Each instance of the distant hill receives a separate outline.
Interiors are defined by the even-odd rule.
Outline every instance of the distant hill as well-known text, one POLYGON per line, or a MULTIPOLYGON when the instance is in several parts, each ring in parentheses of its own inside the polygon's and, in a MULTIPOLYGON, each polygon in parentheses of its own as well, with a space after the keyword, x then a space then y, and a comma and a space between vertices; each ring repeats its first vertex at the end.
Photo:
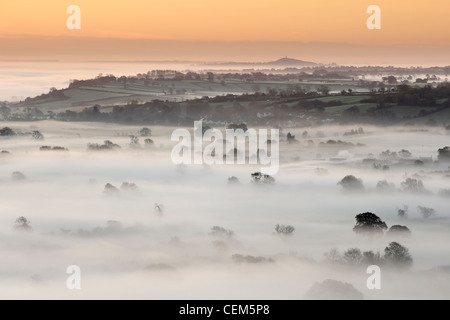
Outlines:
POLYGON ((286 57, 284 58, 282 58, 275 61, 265 63, 266 65, 275 66, 289 67, 304 66, 312 66, 317 65, 316 63, 312 62, 295 59, 286 57))
POLYGON ((276 67, 280 67, 284 68, 289 67, 301 67, 314 66, 319 64, 313 62, 300 60, 286 57, 274 61, 266 62, 230 62, 232 61, 226 62, 210 62, 203 64, 206 66, 224 66, 247 67, 265 67, 269 68, 276 67))

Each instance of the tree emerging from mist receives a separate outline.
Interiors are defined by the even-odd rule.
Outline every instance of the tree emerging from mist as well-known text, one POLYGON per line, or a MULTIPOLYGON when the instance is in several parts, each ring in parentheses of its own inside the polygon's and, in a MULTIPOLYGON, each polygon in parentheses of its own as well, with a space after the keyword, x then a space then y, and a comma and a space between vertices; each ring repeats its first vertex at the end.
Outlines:
POLYGON ((450 160, 450 148, 449 146, 445 146, 445 147, 438 149, 438 160, 444 162, 449 162, 450 160))
POLYGON ((282 235, 289 236, 293 234, 295 230, 295 227, 291 225, 282 225, 278 224, 275 226, 275 230, 277 234, 282 235))
POLYGON ((105 140, 104 143, 104 144, 93 143, 89 143, 88 146, 88 150, 109 150, 120 149, 120 146, 114 143, 109 140, 105 140))
POLYGON ((139 135, 142 137, 147 137, 151 136, 151 129, 150 129, 146 127, 145 127, 140 130, 139 131, 139 135))
POLYGON ((0 136, 15 136, 16 134, 12 129, 8 127, 3 127, 5 128, 0 129, 0 136))
POLYGON ((32 229, 30 225, 30 221, 26 218, 24 216, 20 216, 15 220, 14 227, 15 230, 24 231, 31 231, 32 229))
POLYGON ((232 257, 232 261, 239 264, 246 263, 252 264, 267 263, 271 263, 275 261, 271 258, 267 258, 260 256, 245 255, 239 254, 233 254, 232 257))
POLYGON ((39 131, 36 130, 32 132, 32 138, 36 140, 44 140, 44 138, 43 134, 39 131))
POLYGON ((113 185, 109 183, 107 183, 104 188, 104 189, 103 193, 107 195, 116 195, 120 192, 118 188, 113 185))
POLYGON ((413 262, 413 260, 407 248, 396 242, 391 242, 384 250, 384 259, 387 265, 400 268, 407 268, 411 266, 413 262))
POLYGON ((403 191, 413 193, 425 193, 426 191, 425 186, 424 188, 423 182, 419 179, 411 178, 407 178, 405 181, 401 182, 401 186, 403 191))
POLYGON ((364 187, 362 179, 360 179, 352 175, 346 175, 342 180, 338 182, 338 185, 343 186, 341 187, 345 190, 352 191, 357 191, 364 190, 364 187))
POLYGON ((408 207, 407 205, 403 205, 403 208, 401 208, 397 210, 397 214, 399 218, 407 218, 408 207))
POLYGON ((383 234, 384 230, 386 230, 387 226, 385 222, 380 219, 377 215, 370 212, 367 212, 359 214, 355 217, 356 219, 356 224, 352 230, 357 234, 363 234, 367 235, 376 234, 383 234))
POLYGON ((19 171, 16 171, 12 173, 11 178, 16 181, 18 181, 25 180, 26 178, 26 177, 23 173, 19 171))
POLYGON ((211 229, 211 235, 216 236, 232 237, 234 233, 232 230, 226 229, 220 226, 213 226, 211 229))
POLYGON ((271 176, 260 172, 256 172, 251 174, 251 182, 255 184, 270 184, 275 183, 275 179, 271 176))
POLYGON ((353 265, 352 266, 361 264, 361 263, 363 259, 363 255, 360 249, 356 248, 351 248, 344 252, 343 257, 344 262, 349 265, 353 265))
POLYGON ((408 227, 400 225, 394 225, 390 227, 386 234, 387 235, 392 236, 409 237, 411 234, 411 232, 408 227))
POLYGON ((385 193, 386 192, 390 192, 395 190, 395 184, 393 183, 388 182, 387 180, 380 180, 379 182, 378 180, 376 187, 377 191, 385 193))
POLYGON ((422 217, 426 219, 431 217, 435 215, 436 212, 435 209, 434 209, 430 207, 418 206, 417 208, 418 212, 422 215, 422 217))
POLYGON ((239 184, 240 182, 238 178, 234 176, 232 176, 228 178, 228 183, 231 184, 239 184))

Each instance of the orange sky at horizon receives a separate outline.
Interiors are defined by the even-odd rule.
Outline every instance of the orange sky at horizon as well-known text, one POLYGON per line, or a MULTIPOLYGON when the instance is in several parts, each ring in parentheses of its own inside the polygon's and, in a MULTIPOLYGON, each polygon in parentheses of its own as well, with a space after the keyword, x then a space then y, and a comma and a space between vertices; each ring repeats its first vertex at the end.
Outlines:
POLYGON ((283 0, 274 1, 240 0, 217 1, 213 0, 166 0, 162 1, 136 0, 121 1, 115 0, 75 0, 71 1, 51 0, 30 1, 22 0, 2 0, 0 4, 0 36, 33 35, 38 36, 71 36, 136 39, 168 39, 190 41, 282 41, 352 43, 363 44, 399 44, 450 44, 450 19, 447 19, 450 7, 448 0, 431 0, 426 2, 417 0, 403 1, 381 0, 317 0, 313 1, 283 0), (367 16, 366 9, 371 3, 381 7, 382 30, 368 30, 366 26, 367 16), (66 26, 67 13, 66 8, 74 3, 81 8, 81 30, 68 30, 66 26))

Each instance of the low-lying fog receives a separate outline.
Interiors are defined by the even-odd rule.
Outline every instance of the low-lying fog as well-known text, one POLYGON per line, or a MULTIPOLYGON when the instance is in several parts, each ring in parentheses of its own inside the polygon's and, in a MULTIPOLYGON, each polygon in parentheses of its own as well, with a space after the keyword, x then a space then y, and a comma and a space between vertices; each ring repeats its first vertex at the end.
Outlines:
POLYGON ((66 123, 45 121, 30 123, 1 123, 21 134, 38 130, 46 137, 42 142, 26 134, 0 138, 0 150, 9 151, 0 155, 0 298, 70 298, 219 299, 304 299, 312 285, 331 279, 350 284, 367 299, 450 298, 450 235, 449 194, 441 191, 450 188, 450 175, 448 164, 437 162, 438 149, 450 144, 443 129, 414 130, 410 127, 382 128, 363 126, 364 133, 343 135, 356 127, 333 126, 304 129, 283 130, 283 138, 289 131, 296 136, 296 142, 280 141, 280 169, 273 184, 259 185, 251 182, 251 173, 259 171, 259 166, 241 165, 192 165, 178 166, 172 163, 170 156, 172 127, 151 127, 153 146, 144 147, 144 138, 140 138, 140 147, 131 147, 129 135, 136 134, 143 127, 90 123, 66 123), (365 283, 369 276, 363 263, 353 266, 341 259, 333 263, 324 255, 335 247, 342 255, 350 248, 383 253, 384 249, 394 240, 408 249, 413 261, 411 268, 381 266, 381 290, 369 290, 365 283), (388 226, 403 225, 411 230, 411 237, 389 236, 370 237, 354 234, 355 215, 369 211, 379 216, 388 226), (66 269, 70 264, 81 267, 81 290, 68 290, 66 269), (398 152, 403 149, 412 153, 403 160, 393 157, 376 168, 368 158, 380 158, 380 153, 387 150, 398 152), (364 190, 347 191, 337 184, 348 174, 363 180, 364 190), (121 146, 120 150, 103 151, 87 150, 88 143, 102 143, 106 139, 121 146), (422 180, 425 191, 411 192, 404 183, 407 178, 422 180), (276 234, 276 224, 293 226, 296 230, 290 235, 276 234), (40 146, 62 146, 69 151, 39 151, 40 146), (418 206, 434 209, 434 214, 427 218, 422 217, 418 206), (318 145, 331 139, 353 143, 349 145, 318 145), (15 222, 21 215, 28 220, 30 228, 18 226, 15 222), (138 188, 120 188, 123 182, 134 183, 138 188), (376 186, 382 179, 389 183, 383 190, 376 186), (232 175, 240 179, 238 184, 227 182, 232 175), (105 192, 107 182, 119 189, 105 192), (406 217, 399 217, 398 209, 406 210, 406 217))

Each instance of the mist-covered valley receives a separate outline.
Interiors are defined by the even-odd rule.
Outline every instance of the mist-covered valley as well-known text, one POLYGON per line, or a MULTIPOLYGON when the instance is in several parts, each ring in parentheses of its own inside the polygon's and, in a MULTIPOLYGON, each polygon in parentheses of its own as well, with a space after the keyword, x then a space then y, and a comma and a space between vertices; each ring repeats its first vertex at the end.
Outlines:
POLYGON ((142 126, 86 122, 39 121, 35 122, 3 122, 1 126, 11 128, 17 135, 0 137, 0 162, 0 257, 0 297, 4 299, 25 298, 53 298, 238 299, 314 299, 318 298, 411 299, 448 299, 450 295, 450 263, 448 198, 450 185, 449 170, 445 150, 438 156, 438 150, 448 145, 448 132, 440 127, 400 126, 396 127, 354 126, 325 126, 283 130, 280 135, 280 168, 273 181, 256 180, 251 174, 261 170, 260 165, 174 165, 170 153, 175 143, 170 138, 175 127, 151 126, 147 137, 140 136, 142 126), (356 215, 368 212, 376 215, 387 225, 379 232, 369 235, 354 228, 356 215), (68 290, 66 268, 75 264, 81 269, 81 290, 68 290), (367 266, 374 264, 381 267, 381 290, 367 288, 367 266), (106 139, 119 146, 110 150, 99 150, 106 139), (395 225, 406 226, 410 232, 397 232, 388 229, 395 225), (393 255, 392 242, 401 245, 400 257, 393 255), (38 130, 44 139, 31 135, 38 130))

